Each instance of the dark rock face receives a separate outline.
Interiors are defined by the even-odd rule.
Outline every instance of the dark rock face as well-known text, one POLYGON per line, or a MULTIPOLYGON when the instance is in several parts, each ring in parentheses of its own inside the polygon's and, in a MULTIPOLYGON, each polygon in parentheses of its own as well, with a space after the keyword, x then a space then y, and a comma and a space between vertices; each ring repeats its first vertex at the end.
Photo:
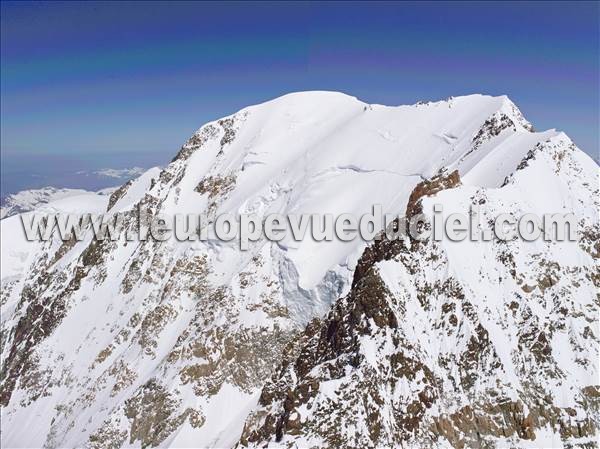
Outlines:
MULTIPOLYGON (((400 239, 396 239, 390 240, 383 237, 386 234, 382 233, 374 243, 366 248, 360 258, 355 269, 353 280, 353 286, 359 280, 379 261, 391 259, 402 251, 407 251, 404 241, 400 239)), ((460 177, 458 171, 454 171, 449 174, 440 173, 431 179, 423 181, 417 184, 409 197, 404 218, 407 222, 412 217, 422 212, 421 202, 420 200, 424 197, 432 196, 443 190, 453 188, 460 185, 460 177)), ((394 230, 398 230, 400 217, 392 224, 394 230)), ((413 242, 414 246, 418 242, 413 242)), ((409 226, 405 223, 406 228, 409 226)))
POLYGON ((447 175, 443 173, 441 173, 429 180, 425 180, 415 186, 409 198, 406 210, 406 217, 409 218, 422 211, 420 204, 421 198, 434 195, 443 190, 454 188, 460 185, 460 177, 458 171, 456 170, 447 175))
POLYGON ((110 195, 107 207, 107 212, 111 210, 118 201, 125 196, 128 190, 132 184, 134 180, 129 180, 124 184, 117 189, 110 195))
POLYGON ((475 137, 474 136, 472 143, 475 150, 484 142, 499 135, 504 129, 511 129, 515 130, 516 126, 512 119, 505 114, 502 113, 494 115, 485 121, 483 125, 475 137))

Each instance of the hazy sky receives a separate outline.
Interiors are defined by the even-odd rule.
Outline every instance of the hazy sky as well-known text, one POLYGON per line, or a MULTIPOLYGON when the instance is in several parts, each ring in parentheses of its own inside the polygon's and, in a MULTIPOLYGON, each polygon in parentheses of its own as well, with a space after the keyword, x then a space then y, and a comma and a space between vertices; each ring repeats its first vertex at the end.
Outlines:
POLYGON ((383 3, 379 4, 237 3, 15 3, 1 2, 1 145, 3 157, 39 154, 49 156, 98 159, 109 153, 105 165, 110 165, 110 153, 131 154, 138 165, 143 158, 167 162, 189 135, 204 122, 294 90, 333 90, 346 92, 368 102, 395 105, 472 93, 508 94, 537 129, 557 128, 566 131, 580 147, 597 158, 599 110, 599 3, 383 3))

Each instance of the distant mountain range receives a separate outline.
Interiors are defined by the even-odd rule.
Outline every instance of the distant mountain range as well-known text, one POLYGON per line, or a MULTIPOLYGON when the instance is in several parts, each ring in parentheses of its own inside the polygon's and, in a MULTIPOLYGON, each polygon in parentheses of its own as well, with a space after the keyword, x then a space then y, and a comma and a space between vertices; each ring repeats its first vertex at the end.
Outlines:
MULTIPOLYGON (((19 213, 31 211, 43 205, 53 201, 71 196, 93 193, 81 188, 63 188, 48 186, 37 189, 29 189, 20 191, 6 196, 1 199, 0 208, 0 219, 19 213)), ((82 170, 75 172, 75 175, 87 177, 91 176, 111 180, 116 184, 134 178, 148 170, 137 166, 132 168, 116 169, 110 168, 90 171, 82 170)), ((114 187, 106 187, 97 191, 98 194, 103 195, 109 194, 119 186, 114 187)), ((106 185, 106 180, 102 182, 106 185)))
POLYGON ((74 196, 82 196, 91 194, 106 195, 110 195, 116 188, 108 188, 101 190, 96 193, 87 191, 82 189, 73 189, 49 187, 38 189, 34 189, 22 191, 8 196, 2 201, 2 206, 0 206, 0 219, 14 215, 32 211, 37 209, 46 204, 62 199, 74 196))

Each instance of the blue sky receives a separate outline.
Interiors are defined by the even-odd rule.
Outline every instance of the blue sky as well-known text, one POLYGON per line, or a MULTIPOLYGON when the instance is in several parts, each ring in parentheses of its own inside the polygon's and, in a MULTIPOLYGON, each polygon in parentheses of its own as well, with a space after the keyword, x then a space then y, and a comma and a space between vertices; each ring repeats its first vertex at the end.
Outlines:
POLYGON ((118 157, 121 165, 166 163, 190 134, 204 122, 291 91, 310 90, 333 90, 346 92, 368 102, 396 105, 478 92, 509 95, 537 129, 556 128, 566 131, 582 149, 598 158, 599 88, 599 3, 338 3, 119 3, 1 3, 1 147, 3 159, 44 156, 44 161, 71 158, 107 166, 118 157))

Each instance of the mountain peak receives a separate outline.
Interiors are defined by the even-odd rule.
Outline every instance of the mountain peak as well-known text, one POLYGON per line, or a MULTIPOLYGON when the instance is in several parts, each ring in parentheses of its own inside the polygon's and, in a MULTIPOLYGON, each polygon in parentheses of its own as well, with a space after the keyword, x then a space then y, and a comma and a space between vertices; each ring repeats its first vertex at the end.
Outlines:
POLYGON ((587 204, 597 196, 597 166, 557 132, 528 132, 512 102, 506 97, 470 95, 435 103, 394 107, 370 105, 339 92, 295 92, 205 124, 187 141, 167 168, 150 170, 96 203, 76 196, 48 204, 48 210, 90 212, 90 208, 121 214, 125 229, 116 241, 70 241, 25 242, 19 215, 2 219, 2 369, 0 399, 3 409, 2 446, 11 447, 232 447, 237 444, 332 447, 416 447, 515 446, 538 435, 551 435, 567 445, 579 438, 588 438, 597 421, 597 336, 591 323, 597 322, 596 285, 598 218, 587 204), (480 204, 486 227, 497 213, 573 211, 584 230, 581 240, 565 246, 549 242, 434 242, 430 245, 407 242, 319 241, 308 237, 298 240, 288 233, 279 243, 262 237, 242 252, 237 241, 222 241, 212 234, 204 241, 130 240, 141 207, 150 215, 205 214, 212 221, 220 214, 364 216, 378 203, 385 214, 404 215, 410 200, 410 209, 427 211, 433 201, 443 203, 445 211, 467 214, 469 205, 480 204), (344 433, 340 422, 355 422, 358 432, 344 433), (577 359, 574 370, 558 362, 577 359))

